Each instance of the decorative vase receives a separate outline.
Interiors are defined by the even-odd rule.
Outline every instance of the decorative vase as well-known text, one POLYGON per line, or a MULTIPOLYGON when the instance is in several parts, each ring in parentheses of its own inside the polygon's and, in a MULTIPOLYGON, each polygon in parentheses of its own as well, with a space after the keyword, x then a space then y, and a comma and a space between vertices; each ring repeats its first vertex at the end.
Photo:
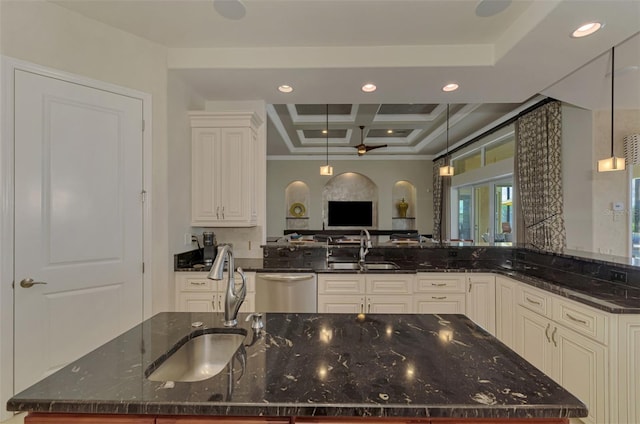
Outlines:
POLYGON ((402 199, 397 205, 399 216, 399 217, 404 218, 406 217, 407 210, 409 206, 407 202, 406 203, 403 197, 402 199))

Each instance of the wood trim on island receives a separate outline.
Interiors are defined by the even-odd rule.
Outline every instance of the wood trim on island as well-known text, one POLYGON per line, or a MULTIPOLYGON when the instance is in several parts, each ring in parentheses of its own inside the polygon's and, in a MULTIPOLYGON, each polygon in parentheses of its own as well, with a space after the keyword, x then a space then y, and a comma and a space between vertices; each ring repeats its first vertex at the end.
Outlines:
POLYGON ((134 415, 84 414, 64 414, 30 413, 25 417, 24 424, 347 424, 364 423, 387 424, 569 424, 569 419, 546 418, 518 419, 434 418, 401 418, 367 417, 247 417, 221 416, 156 416, 134 415))

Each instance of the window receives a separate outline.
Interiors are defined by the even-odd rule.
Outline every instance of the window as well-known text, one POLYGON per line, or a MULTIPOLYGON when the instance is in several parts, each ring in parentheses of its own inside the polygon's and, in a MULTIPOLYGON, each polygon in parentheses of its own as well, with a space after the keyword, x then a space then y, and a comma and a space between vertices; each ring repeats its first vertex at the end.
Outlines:
POLYGON ((513 243, 514 216, 513 211, 513 189, 511 180, 501 180, 454 188, 452 192, 452 198, 456 200, 457 209, 452 213, 453 218, 452 239, 472 240, 478 244, 501 243, 513 243))
POLYGON ((515 128, 513 123, 490 134, 475 142, 460 153, 452 158, 452 166, 454 166, 456 175, 460 175, 466 172, 488 166, 505 160, 512 159, 515 153, 515 128))

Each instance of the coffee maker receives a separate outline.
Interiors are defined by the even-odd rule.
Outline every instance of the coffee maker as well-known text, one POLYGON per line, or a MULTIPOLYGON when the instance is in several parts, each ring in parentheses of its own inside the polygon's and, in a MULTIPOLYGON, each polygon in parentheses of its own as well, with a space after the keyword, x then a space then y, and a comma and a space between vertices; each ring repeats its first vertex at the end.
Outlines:
POLYGON ((215 234, 212 232, 203 232, 203 262, 205 266, 211 266, 216 256, 217 250, 217 244, 215 234))

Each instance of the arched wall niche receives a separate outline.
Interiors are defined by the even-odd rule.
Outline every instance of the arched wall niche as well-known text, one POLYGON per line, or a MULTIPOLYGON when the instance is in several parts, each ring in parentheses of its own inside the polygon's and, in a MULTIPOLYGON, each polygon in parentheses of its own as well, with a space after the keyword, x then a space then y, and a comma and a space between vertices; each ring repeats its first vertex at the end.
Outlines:
POLYGON ((395 183, 393 187, 391 199, 392 204, 391 207, 393 212, 392 219, 392 230, 413 230, 417 228, 416 219, 418 215, 417 210, 417 192, 416 188, 411 182, 404 180, 400 180, 395 183), (403 200, 408 206, 406 210, 405 216, 402 217, 400 205, 403 200))
POLYGON ((298 180, 290 183, 285 190, 285 205, 286 229, 309 229, 309 215, 311 210, 310 199, 310 190, 308 185, 303 181, 298 180))
POLYGON ((345 172, 332 177, 324 186, 322 198, 322 222, 328 228, 342 228, 340 227, 328 227, 327 219, 328 217, 328 201, 372 201, 372 226, 367 228, 374 229, 378 229, 378 188, 376 184, 366 176, 362 174, 354 172, 345 172))

